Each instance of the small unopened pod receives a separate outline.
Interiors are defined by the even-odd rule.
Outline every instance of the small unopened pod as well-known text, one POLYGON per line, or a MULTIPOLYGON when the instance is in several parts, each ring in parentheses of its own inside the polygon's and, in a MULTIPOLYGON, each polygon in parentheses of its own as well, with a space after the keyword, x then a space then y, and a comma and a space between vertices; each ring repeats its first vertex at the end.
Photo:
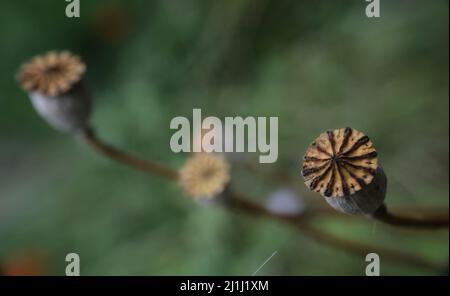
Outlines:
POLYGON ((377 153, 369 137, 354 129, 347 127, 322 133, 308 148, 305 154, 302 172, 306 185, 313 191, 320 193, 332 207, 342 212, 353 215, 361 215, 372 214, 383 204, 386 193, 387 179, 379 163, 377 153))
POLYGON ((52 51, 43 55, 34 57, 31 61, 23 65, 17 75, 17 80, 24 90, 28 92, 31 101, 37 113, 49 123, 53 127, 59 130, 71 132, 87 127, 91 109, 91 99, 82 79, 86 68, 80 58, 66 51, 60 52, 56 52, 52 51))
POLYGON ((226 190, 231 178, 231 166, 224 156, 219 154, 202 152, 203 153, 197 153, 190 157, 185 164, 179 171, 179 182, 187 195, 196 200, 207 201, 207 200, 216 202, 223 198, 222 193, 226 190))

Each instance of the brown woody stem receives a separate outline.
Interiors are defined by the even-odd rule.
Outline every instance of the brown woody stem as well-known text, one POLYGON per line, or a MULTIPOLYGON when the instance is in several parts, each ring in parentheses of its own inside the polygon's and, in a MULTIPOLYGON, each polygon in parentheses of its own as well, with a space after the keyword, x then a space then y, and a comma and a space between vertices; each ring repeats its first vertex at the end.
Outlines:
POLYGON ((304 234, 320 243, 335 247, 349 253, 362 256, 366 256, 368 253, 375 252, 387 260, 404 264, 410 264, 419 267, 434 270, 438 269, 439 265, 412 254, 401 252, 395 250, 352 241, 335 236, 318 229, 310 225, 305 219, 301 219, 298 215, 293 216, 289 215, 281 215, 272 213, 265 208, 257 204, 252 202, 238 193, 228 193, 229 200, 228 204, 230 208, 253 215, 274 219, 287 224, 295 228, 304 234))
POLYGON ((105 143, 98 138, 95 133, 93 129, 88 128, 80 132, 81 136, 84 141, 98 152, 114 160, 127 165, 138 169, 147 173, 157 175, 166 178, 170 180, 178 180, 178 173, 177 171, 162 164, 145 160, 118 149, 110 145, 105 143))
POLYGON ((448 215, 444 216, 427 217, 422 218, 418 217, 405 216, 389 212, 386 205, 382 205, 376 212, 371 215, 372 218, 390 225, 402 227, 415 228, 429 229, 433 229, 448 228, 449 224, 448 215))
MULTIPOLYGON (((239 194, 227 191, 226 194, 228 198, 226 204, 229 208, 252 215, 280 221, 285 223, 293 227, 302 233, 314 239, 319 242, 338 248, 350 253, 364 256, 372 251, 382 254, 386 259, 396 262, 416 265, 418 267, 434 269, 439 268, 434 264, 429 262, 417 256, 397 251, 355 242, 331 235, 309 225, 307 221, 315 215, 311 212, 306 212, 299 215, 283 215, 270 212, 265 208, 258 204, 253 202, 239 194)), ((88 128, 79 133, 82 139, 96 151, 114 160, 140 170, 146 173, 157 175, 173 181, 178 180, 178 172, 175 170, 164 165, 139 158, 105 143, 98 138, 92 129, 88 128)), ((409 226, 408 221, 414 225, 418 224, 416 220, 401 218, 385 213, 381 211, 376 215, 376 219, 395 225, 402 226, 409 226)), ((418 225, 431 225, 423 222, 418 225)), ((446 224, 448 227, 448 217, 446 224)), ((441 226, 440 222, 436 225, 441 226)))

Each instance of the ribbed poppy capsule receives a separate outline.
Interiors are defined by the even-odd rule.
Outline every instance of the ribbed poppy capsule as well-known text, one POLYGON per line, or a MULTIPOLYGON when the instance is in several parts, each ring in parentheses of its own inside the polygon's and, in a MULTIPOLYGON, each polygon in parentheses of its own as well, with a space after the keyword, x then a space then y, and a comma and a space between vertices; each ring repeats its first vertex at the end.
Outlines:
POLYGON ((379 163, 377 153, 369 137, 354 129, 348 127, 322 133, 308 148, 305 154, 302 173, 306 184, 310 190, 320 193, 333 208, 348 214, 357 215, 372 214, 383 204, 386 193, 387 179, 379 163))

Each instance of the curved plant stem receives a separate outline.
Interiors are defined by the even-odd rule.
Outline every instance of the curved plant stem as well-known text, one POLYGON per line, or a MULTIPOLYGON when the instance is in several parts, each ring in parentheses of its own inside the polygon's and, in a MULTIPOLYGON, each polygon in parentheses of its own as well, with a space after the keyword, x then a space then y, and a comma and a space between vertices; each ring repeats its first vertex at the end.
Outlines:
MULTIPOLYGON (((402 214, 395 214, 391 212, 386 212, 386 208, 380 208, 377 213, 370 215, 370 217, 386 224, 393 226, 412 228, 425 229, 432 230, 430 229, 448 228, 449 224, 448 219, 448 214, 440 210, 431 208, 427 209, 422 207, 418 208, 411 207, 409 208, 402 208, 402 212, 405 210, 412 213, 416 212, 420 212, 421 216, 409 216, 402 214)), ((269 181, 273 182, 280 186, 288 186, 291 188, 295 188, 295 184, 284 174, 271 174, 267 176, 264 176, 256 166, 251 163, 243 163, 242 168, 257 175, 264 177, 269 181)), ((326 207, 316 207, 309 211, 316 216, 324 217, 327 216, 345 220, 358 219, 358 216, 346 215, 333 209, 327 205, 326 207)), ((319 200, 319 198, 311 196, 301 192, 301 196, 319 200)))
POLYGON ((172 180, 178 180, 178 172, 175 170, 164 165, 139 158, 105 143, 98 138, 95 133, 93 129, 89 128, 81 131, 80 135, 84 141, 98 152, 114 160, 138 169, 145 172, 163 177, 172 180))
MULTIPOLYGON (((310 219, 321 215, 321 211, 310 210, 297 215, 285 215, 273 213, 262 206, 253 202, 239 194, 234 192, 226 191, 227 199, 226 204, 229 208, 252 215, 280 221, 292 226, 300 232, 312 238, 318 242, 332 246, 353 254, 364 256, 372 251, 382 254, 384 258, 396 262, 415 265, 422 268, 435 269, 439 266, 414 255, 389 249, 377 247, 348 240, 334 236, 311 226, 307 223, 310 219)), ((90 146, 98 152, 116 161, 150 174, 160 176, 172 181, 178 181, 178 171, 161 164, 139 158, 105 143, 96 136, 95 132, 92 129, 88 128, 79 133, 79 136, 90 146)), ((424 222, 420 223, 414 220, 396 217, 380 211, 377 215, 376 219, 395 225, 401 226, 422 225, 430 225, 424 222)), ((448 217, 446 226, 448 226, 448 217)))
POLYGON ((306 224, 301 224, 298 226, 304 234, 314 239, 318 242, 335 247, 352 254, 358 254, 364 258, 368 254, 374 252, 380 255, 382 259, 387 261, 413 265, 417 267, 424 268, 431 270, 439 270, 442 266, 415 255, 390 249, 388 248, 361 243, 341 238, 325 232, 306 224))
POLYGON ((423 218, 413 217, 400 215, 389 212, 386 205, 382 205, 376 212, 371 215, 372 218, 390 225, 403 227, 414 228, 431 229, 448 228, 449 225, 448 216, 439 216, 423 218))
POLYGON ((271 218, 287 224, 295 228, 305 235, 320 243, 340 249, 348 253, 359 255, 365 257, 368 253, 375 252, 387 261, 413 265, 418 267, 432 270, 436 270, 440 268, 439 265, 414 255, 382 247, 356 242, 338 237, 325 232, 308 224, 306 220, 299 219, 299 216, 285 215, 281 215, 272 213, 265 208, 248 200, 248 199, 237 193, 228 193, 229 200, 228 205, 230 208, 253 215, 262 217, 271 218))

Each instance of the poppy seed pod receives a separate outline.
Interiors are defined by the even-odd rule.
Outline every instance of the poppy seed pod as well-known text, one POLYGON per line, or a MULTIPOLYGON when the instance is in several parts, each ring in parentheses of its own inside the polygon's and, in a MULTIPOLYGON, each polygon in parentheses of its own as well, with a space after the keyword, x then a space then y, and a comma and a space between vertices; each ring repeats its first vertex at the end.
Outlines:
POLYGON ((50 52, 42 56, 38 56, 22 66, 16 78, 20 84, 28 93, 31 101, 37 113, 49 123, 53 127, 59 130, 71 132, 88 127, 88 121, 91 110, 91 98, 84 85, 82 78, 85 71, 85 66, 78 57, 68 52, 50 52))
POLYGON ((353 215, 373 214, 383 203, 386 195, 387 179, 383 170, 379 164, 376 151, 369 137, 354 129, 348 127, 323 133, 309 146, 304 157, 302 172, 306 185, 312 190, 321 194, 332 207, 342 212, 353 215))
POLYGON ((199 153, 188 159, 188 160, 180 171, 180 184, 187 195, 195 199, 212 199, 221 195, 230 181, 230 166, 223 156, 211 153, 199 153))

